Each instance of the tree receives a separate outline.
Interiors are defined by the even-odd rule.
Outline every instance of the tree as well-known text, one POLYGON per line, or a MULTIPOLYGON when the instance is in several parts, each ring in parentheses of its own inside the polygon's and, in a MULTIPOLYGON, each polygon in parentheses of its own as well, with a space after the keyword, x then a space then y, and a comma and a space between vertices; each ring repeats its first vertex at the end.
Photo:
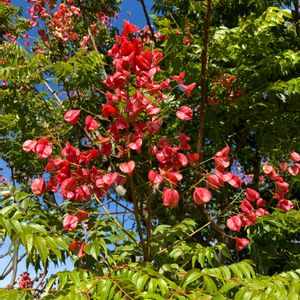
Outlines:
POLYGON ((290 3, 245 1, 242 6, 233 0, 226 4, 215 1, 155 1, 153 8, 162 13, 154 18, 155 25, 151 26, 143 0, 141 7, 148 21, 148 28, 140 29, 126 20, 120 33, 108 23, 118 10, 118 1, 112 2, 71 0, 65 1, 30 1, 29 20, 23 18, 20 10, 6 1, 0 2, 2 21, 1 68, 2 141, 0 148, 1 155, 11 168, 13 185, 4 182, 2 187, 0 219, 1 239, 10 239, 10 248, 2 256, 12 256, 0 279, 12 272, 10 288, 0 290, 2 298, 89 299, 240 299, 254 298, 280 299, 297 297, 299 290, 299 179, 300 165, 298 123, 298 33, 297 4, 293 12, 279 7, 290 3), (15 289, 18 262, 25 257, 28 265, 43 273, 36 283, 28 272, 21 273, 15 289), (49 264, 65 263, 70 258, 75 269, 49 275, 49 264), (29 28, 39 36, 31 46, 27 32, 29 28))

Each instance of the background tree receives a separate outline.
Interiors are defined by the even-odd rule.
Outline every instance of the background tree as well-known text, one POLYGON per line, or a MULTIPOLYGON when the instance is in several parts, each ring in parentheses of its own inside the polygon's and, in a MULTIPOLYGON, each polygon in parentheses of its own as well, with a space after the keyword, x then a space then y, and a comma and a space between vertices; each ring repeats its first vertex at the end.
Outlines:
POLYGON ((1 136, 0 155, 12 169, 13 187, 4 182, 1 195, 0 233, 2 240, 9 239, 11 243, 5 256, 12 257, 0 278, 4 278, 13 270, 10 288, 15 287, 18 262, 24 257, 42 276, 35 281, 30 274, 22 273, 18 281, 19 289, 1 289, 2 299, 14 297, 56 299, 64 298, 139 299, 245 299, 249 298, 294 299, 299 293, 299 212, 298 208, 300 156, 296 151, 299 147, 298 121, 298 6, 292 2, 230 1, 225 4, 217 1, 155 1, 153 9, 161 15, 154 17, 155 26, 141 30, 126 21, 120 33, 109 25, 109 19, 118 12, 118 1, 107 4, 101 1, 30 1, 29 21, 21 17, 21 11, 6 1, 0 1, 2 26, 1 55, 1 136), (71 259, 75 270, 49 274, 49 264, 66 263, 66 258, 71 259), (26 30, 37 27, 39 38, 31 45, 26 30))

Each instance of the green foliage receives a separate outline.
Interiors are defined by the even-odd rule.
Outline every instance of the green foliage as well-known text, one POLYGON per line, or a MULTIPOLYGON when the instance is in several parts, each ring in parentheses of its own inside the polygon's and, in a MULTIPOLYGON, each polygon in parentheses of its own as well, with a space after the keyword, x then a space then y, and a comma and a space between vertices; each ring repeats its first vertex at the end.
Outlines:
POLYGON ((44 298, 47 299, 60 299, 63 297, 71 297, 75 294, 85 294, 96 298, 101 296, 101 299, 122 299, 126 298, 131 299, 146 299, 151 295, 167 295, 170 289, 176 289, 177 287, 174 283, 153 270, 150 265, 143 267, 129 266, 125 265, 125 266, 115 268, 102 277, 92 276, 84 271, 63 272, 57 274, 50 279, 48 285, 48 291, 54 282, 54 280, 58 280, 58 289, 60 292, 50 294, 44 298))
POLYGON ((1 51, 3 54, 3 58, 5 62, 0 71, 0 76, 1 80, 11 81, 13 85, 16 84, 21 85, 25 85, 31 83, 38 83, 41 81, 42 73, 49 67, 49 62, 47 58, 43 55, 30 55, 23 47, 14 44, 8 45, 6 49, 1 51))
MULTIPOLYGON (((292 148, 296 150, 300 143, 298 127, 299 121, 299 84, 298 80, 299 68, 299 39, 296 35, 295 26, 293 22, 294 15, 292 11, 279 8, 282 1, 229 1, 225 3, 213 3, 213 17, 210 32, 208 71, 208 101, 206 109, 206 149, 205 154, 208 159, 216 150, 215 145, 220 149, 224 144, 224 140, 238 149, 236 160, 243 161, 246 173, 256 173, 261 158, 257 153, 262 153, 266 156, 279 160, 283 159, 282 153, 286 153, 292 148), (221 85, 221 81, 231 74, 236 75, 236 81, 233 86, 233 90, 242 89, 241 96, 232 98, 228 97, 226 88, 221 85), (235 24, 227 24, 225 19, 220 18, 221 7, 227 7, 224 13, 239 14, 238 6, 246 8, 248 4, 251 9, 243 13, 235 24)), ((162 44, 165 53, 168 58, 166 68, 177 74, 189 66, 186 77, 187 81, 200 79, 202 43, 202 36, 198 33, 203 31, 203 3, 196 4, 192 1, 156 1, 154 6, 159 6, 164 13, 162 17, 155 17, 155 23, 161 32, 168 35, 169 39, 162 44), (192 8, 200 14, 198 18, 186 12, 192 8), (189 38, 190 44, 184 46, 183 41, 185 37, 189 38)), ((197 111, 199 102, 190 98, 187 103, 197 111)), ((185 129, 193 137, 193 128, 199 125, 195 124, 185 129)), ((199 91, 194 91, 194 99, 199 99, 199 91)), ((291 0, 284 4, 291 8, 291 0)))
POLYGON ((31 291, 22 289, 16 289, 12 290, 4 289, 0 289, 0 295, 1 299, 6 300, 30 300, 34 299, 33 295, 32 295, 31 291))
POLYGON ((83 270, 79 270, 60 272, 52 276, 47 283, 46 296, 42 299, 87 299, 91 297, 95 299, 171 299, 190 299, 194 297, 206 296, 209 299, 248 299, 255 296, 258 299, 296 299, 295 297, 299 292, 300 287, 299 283, 300 275, 300 270, 297 270, 279 274, 271 277, 265 276, 256 276, 250 261, 243 261, 238 263, 211 269, 192 269, 188 272, 178 274, 179 280, 175 282, 156 272, 151 264, 134 264, 126 265, 106 270, 104 276, 100 276, 83 270))
MULTIPOLYGON (((297 101, 299 89, 298 77, 299 69, 299 59, 298 44, 294 28, 290 22, 292 16, 290 10, 281 10, 276 7, 269 7, 267 11, 259 17, 251 16, 244 21, 240 21, 239 26, 229 29, 222 27, 215 32, 211 49, 211 54, 216 64, 224 66, 222 71, 237 75, 237 84, 244 88, 246 92, 236 101, 218 106, 212 107, 212 113, 223 114, 223 126, 229 134, 235 132, 237 128, 245 135, 255 135, 255 138, 248 137, 248 141, 252 143, 252 147, 257 149, 269 156, 274 155, 278 158, 280 153, 289 151, 292 143, 295 148, 299 143, 299 137, 296 132, 297 124, 299 120, 296 112, 299 110, 299 101, 297 101), (288 122, 289 126, 284 125, 288 122)), ((231 141, 243 147, 241 135, 237 134, 231 141)), ((244 160, 242 151, 239 157, 244 160)), ((215 127, 211 123, 210 127, 215 127)))
MULTIPOLYGON (((68 140, 81 151, 102 147, 98 139, 100 133, 107 137, 110 119, 102 117, 99 108, 106 98, 106 88, 103 84, 106 73, 111 74, 111 57, 105 55, 114 41, 115 29, 107 30, 103 24, 98 26, 100 34, 94 37, 89 32, 99 17, 94 13, 99 7, 110 15, 116 12, 120 1, 73 1, 83 12, 74 22, 80 38, 92 38, 87 51, 82 50, 79 41, 63 42, 50 36, 48 40, 36 40, 31 52, 18 44, 0 41, 0 79, 7 82, 0 87, 0 135, 0 155, 12 169, 13 185, 23 184, 17 188, 5 184, 0 194, 0 238, 9 242, 8 254, 13 253, 12 260, 17 258, 22 248, 28 265, 45 272, 45 282, 40 283, 42 294, 35 289, 0 289, 1 299, 142 299, 298 299, 300 292, 300 233, 300 218, 297 202, 299 194, 299 179, 289 180, 292 195, 296 209, 287 213, 275 210, 271 215, 260 217, 256 225, 241 231, 241 237, 247 232, 250 242, 249 248, 237 253, 234 249, 234 240, 225 226, 225 218, 232 212, 236 212, 244 191, 238 194, 225 187, 213 192, 213 201, 203 206, 207 211, 207 220, 199 212, 202 207, 193 205, 192 188, 204 184, 205 178, 199 179, 199 170, 186 167, 184 179, 178 186, 180 197, 178 208, 173 209, 162 207, 161 190, 151 187, 144 166, 159 167, 152 159, 151 151, 142 153, 136 162, 135 173, 131 178, 136 187, 128 183, 122 187, 125 191, 122 197, 109 192, 104 200, 94 197, 88 202, 57 201, 51 191, 40 197, 29 194, 29 182, 38 174, 45 178, 50 175, 43 168, 46 162, 22 151, 22 145, 25 140, 48 136, 54 145, 53 159, 68 140), (81 210, 86 210, 90 217, 72 231, 63 230, 62 221, 66 213, 75 216, 81 210), (63 120, 64 112, 73 109, 81 109, 80 123, 73 127, 63 120), (87 113, 95 118, 102 130, 90 132, 81 126, 87 113), (67 257, 72 267, 65 271, 47 275, 49 264, 66 264, 67 257), (105 208, 111 202, 116 209, 115 215, 105 208), (220 226, 219 235, 211 232, 220 226), (118 211, 119 205, 124 211, 118 211)), ((263 159, 286 159, 287 152, 299 146, 300 101, 299 72, 300 68, 299 39, 296 32, 295 12, 282 8, 282 4, 291 7, 291 1, 213 0, 208 47, 206 122, 205 150, 200 167, 208 165, 210 173, 214 167, 211 157, 227 143, 233 151, 232 165, 236 172, 239 161, 244 163, 246 174, 254 174, 254 185, 258 184, 259 168, 263 159), (229 88, 224 83, 229 76, 235 77, 229 88), (236 90, 239 96, 232 96, 236 90)), ((184 131, 191 139, 191 151, 196 151, 197 137, 196 130, 199 126, 202 66, 204 18, 207 9, 206 1, 156 0, 153 7, 162 14, 154 17, 155 26, 167 39, 154 41, 165 56, 160 65, 162 72, 152 81, 186 72, 184 83, 197 82, 191 97, 182 96, 182 91, 171 81, 172 89, 161 104, 160 116, 164 118, 160 136, 148 135, 143 142, 143 149, 149 148, 166 136, 172 146, 178 145, 178 133, 184 131), (193 109, 194 119, 186 123, 176 120, 175 112, 180 105, 188 105, 193 109)), ((28 26, 21 17, 21 9, 0 2, 0 36, 10 32, 20 38, 28 26)), ((117 172, 118 144, 113 142, 112 156, 96 158, 93 167, 106 166, 98 173, 117 172)), ((120 103, 136 91, 130 77, 126 96, 122 95, 120 103)), ((128 149, 122 158, 135 160, 136 154, 128 149)), ((268 207, 272 201, 267 184, 265 190, 268 207)), ((85 172, 93 172, 91 165, 80 163, 85 172)), ((144 96, 156 105, 156 93, 144 96)), ((133 114, 129 131, 135 126, 133 114)), ((74 178, 81 176, 72 170, 74 178)), ((90 183, 98 180, 96 174, 90 183)), ((82 186, 88 187, 85 181, 82 186)))
POLYGON ((285 214, 279 211, 276 211, 270 215, 261 218, 254 228, 249 229, 249 234, 253 242, 252 252, 257 266, 259 267, 261 272, 267 271, 278 272, 285 270, 299 269, 300 265, 300 256, 299 258, 300 248, 299 240, 300 236, 300 214, 298 210, 292 210, 285 214))
POLYGON ((220 262, 219 257, 223 256, 228 259, 231 257, 229 251, 225 245, 220 244, 210 247, 204 247, 198 242, 196 242, 194 237, 200 229, 196 229, 196 223, 191 219, 184 219, 183 221, 173 227, 166 225, 160 225, 156 227, 153 236, 154 258, 160 267, 160 271, 162 274, 167 273, 171 275, 176 270, 180 269, 183 271, 193 268, 197 265, 203 267, 201 268, 219 266, 220 262))
POLYGON ((29 28, 28 22, 27 24, 24 19, 25 18, 21 17, 22 13, 22 8, 11 5, 7 6, 4 2, 0 2, 0 45, 4 39, 3 37, 6 33, 10 33, 16 36, 23 33, 23 32, 29 28))
POLYGON ((103 59, 103 55, 96 51, 92 51, 87 54, 82 51, 79 51, 71 58, 67 61, 61 61, 53 66, 53 73, 56 79, 56 82, 67 81, 69 86, 73 86, 75 85, 80 89, 84 89, 87 85, 94 84, 98 86, 102 82, 101 77, 101 68, 103 68, 104 63, 103 59))
MULTIPOLYGON (((182 286, 178 286, 153 271, 149 268, 144 268, 143 271, 138 271, 131 267, 128 267, 113 273, 105 278, 89 277, 87 273, 77 271, 61 273, 57 274, 58 286, 63 287, 63 291, 59 292, 51 288, 56 278, 49 279, 47 296, 42 299, 86 299, 92 297, 95 299, 126 299, 169 299, 168 297, 175 299, 190 299, 194 297, 205 297, 205 299, 253 299, 252 297, 259 299, 298 299, 299 287, 299 271, 283 273, 272 277, 263 277, 258 279, 254 278, 241 280, 235 277, 228 278, 228 275, 223 274, 218 282, 224 281, 219 290, 216 289, 215 278, 220 276, 211 275, 202 275, 200 271, 195 270, 191 270, 184 278, 182 286), (202 288, 188 292, 186 286, 196 281, 204 283, 202 288), (203 276, 203 281, 199 278, 203 276)), ((2 292, 3 299, 12 299, 13 296, 18 297, 13 299, 31 299, 29 292, 15 290, 11 291, 5 291, 2 292)), ((248 271, 249 265, 246 266, 248 271)))
POLYGON ((4 194, 8 194, 1 203, 0 218, 0 238, 4 241, 7 237, 11 242, 9 249, 11 249, 15 245, 22 245, 24 248, 27 255, 27 264, 32 264, 37 269, 42 269, 42 266, 46 268, 51 260, 56 265, 60 262, 65 262, 66 254, 66 250, 68 249, 69 239, 62 236, 61 225, 51 211, 49 213, 45 212, 37 201, 33 199, 33 195, 13 189, 12 191, 6 190, 1 191, 4 194))

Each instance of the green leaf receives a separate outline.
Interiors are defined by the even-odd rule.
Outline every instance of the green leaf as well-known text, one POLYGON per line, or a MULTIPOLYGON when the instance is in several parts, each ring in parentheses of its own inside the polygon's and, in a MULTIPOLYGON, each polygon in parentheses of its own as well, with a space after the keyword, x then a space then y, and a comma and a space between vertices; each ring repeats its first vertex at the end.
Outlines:
POLYGON ((33 242, 34 246, 37 250, 39 254, 44 265, 46 265, 47 259, 48 261, 49 250, 47 246, 46 242, 44 238, 39 236, 34 236, 33 238, 33 242))
POLYGON ((27 225, 29 230, 35 232, 37 232, 43 235, 48 235, 48 233, 46 229, 41 225, 34 223, 30 223, 28 224, 27 225))
POLYGON ((149 280, 148 287, 148 291, 153 293, 155 292, 157 288, 158 282, 156 278, 152 278, 149 280))
POLYGON ((224 293, 226 293, 232 289, 233 289, 241 284, 238 282, 226 282, 226 284, 222 286, 220 290, 219 291, 219 292, 224 293))
POLYGON ((244 275, 240 268, 240 266, 235 265, 237 264, 231 264, 233 265, 229 265, 231 266, 229 267, 238 278, 244 278, 244 275))
POLYGON ((210 292, 214 292, 218 290, 218 289, 213 279, 208 276, 204 275, 206 276, 203 276, 203 288, 206 290, 210 292))
POLYGON ((45 293, 47 296, 50 292, 53 285, 56 280, 56 277, 53 275, 52 275, 47 282, 47 284, 45 289, 45 293))
POLYGON ((188 285, 197 280, 202 276, 201 271, 197 269, 192 269, 194 270, 191 270, 186 274, 182 280, 181 285, 183 287, 184 291, 188 285))
POLYGON ((61 260, 62 256, 61 257, 61 252, 59 248, 59 246, 56 242, 56 239, 51 237, 45 237, 45 239, 46 243, 49 248, 57 257, 57 258, 61 260))
POLYGON ((159 287, 162 294, 163 295, 164 295, 168 294, 169 290, 168 285, 166 281, 163 279, 161 278, 157 280, 157 283, 159 287))
POLYGON ((139 290, 142 291, 149 278, 149 276, 145 274, 146 275, 143 275, 139 276, 138 281, 137 279, 136 285, 139 290))
POLYGON ((231 273, 230 269, 226 266, 222 266, 220 269, 221 272, 223 277, 227 279, 231 278, 231 273))
POLYGON ((12 204, 12 205, 7 206, 1 209, 0 211, 0 215, 2 215, 6 217, 7 216, 14 210, 16 210, 17 206, 16 204, 12 204))
POLYGON ((164 297, 149 291, 148 292, 144 292, 141 294, 144 298, 145 299, 161 300, 165 300, 166 298, 164 297))

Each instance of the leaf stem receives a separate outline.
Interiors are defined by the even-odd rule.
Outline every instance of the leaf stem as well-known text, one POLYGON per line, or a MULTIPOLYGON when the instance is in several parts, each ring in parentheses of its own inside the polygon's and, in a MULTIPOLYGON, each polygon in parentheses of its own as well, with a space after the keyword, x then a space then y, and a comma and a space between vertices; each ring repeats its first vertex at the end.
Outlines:
POLYGON ((133 201, 134 207, 134 214, 136 222, 138 234, 139 234, 140 242, 141 246, 143 250, 145 260, 149 259, 148 258, 147 254, 147 250, 145 246, 143 234, 141 224, 140 215, 138 205, 138 201, 136 193, 136 191, 132 176, 130 176, 130 186, 131 196, 133 201))
POLYGON ((118 221, 117 219, 112 216, 112 215, 103 204, 99 198, 98 198, 96 194, 94 194, 95 198, 102 208, 106 213, 120 229, 131 239, 137 244, 136 240, 130 233, 126 231, 123 227, 118 221))

